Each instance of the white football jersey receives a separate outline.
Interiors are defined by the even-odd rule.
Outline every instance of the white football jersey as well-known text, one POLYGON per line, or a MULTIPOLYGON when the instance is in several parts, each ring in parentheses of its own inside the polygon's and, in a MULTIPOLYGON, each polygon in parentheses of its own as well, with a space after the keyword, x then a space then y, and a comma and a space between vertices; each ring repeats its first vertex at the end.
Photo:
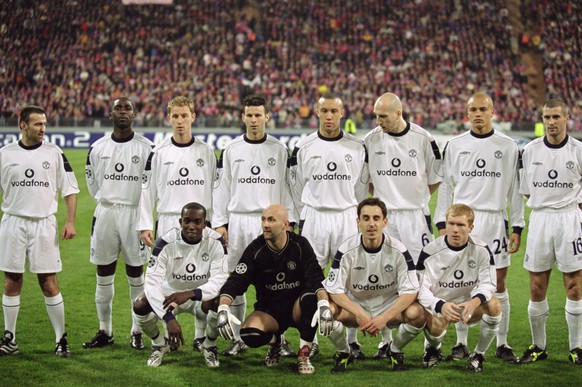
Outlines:
POLYGON ((434 314, 440 313, 442 305, 447 302, 461 303, 478 296, 483 302, 490 300, 496 290, 496 270, 492 254, 486 243, 470 235, 467 245, 459 248, 447 245, 445 234, 426 245, 420 255, 417 265, 417 270, 420 276, 420 290, 418 298, 418 302, 434 314))
POLYGON ((189 144, 179 144, 174 142, 173 138, 169 137, 154 148, 147 161, 142 180, 142 188, 140 200, 137 230, 153 230, 153 217, 154 205, 157 199, 156 213, 161 214, 179 216, 184 205, 190 202, 197 202, 203 205, 207 210, 207 220, 211 220, 212 208, 212 190, 216 176, 216 158, 212 149, 204 142, 194 137, 189 144))
POLYGON ((368 133, 363 140, 368 152, 368 162, 370 179, 374 187, 374 195, 382 200, 390 210, 415 210, 427 208, 430 198, 429 185, 438 183, 442 180, 438 173, 440 168, 441 154, 436 142, 430 133, 416 124, 408 122, 404 132, 396 134, 384 133, 381 127, 377 127, 368 133))
POLYGON ((560 209, 575 205, 581 202, 582 196, 582 143, 568 135, 562 144, 556 145, 548 143, 545 137, 539 138, 527 144, 524 150, 522 160, 523 167, 520 192, 525 195, 529 195, 528 206, 533 209, 560 209))
POLYGON ((202 292, 202 301, 210 300, 218 296, 220 289, 227 279, 225 252, 224 247, 220 240, 221 235, 206 226, 201 241, 196 244, 190 244, 182 240, 180 228, 174 228, 157 240, 148 265, 144 289, 145 294, 155 313, 161 318, 166 312, 162 306, 164 297, 176 292, 198 289, 202 292))
POLYGON ((447 143, 443 152, 442 174, 443 179, 438 192, 438 201, 435 213, 435 223, 440 224, 439 228, 444 227, 447 209, 454 203, 463 203, 475 210, 497 212, 506 210, 508 203, 510 208, 510 226, 523 228, 525 226, 523 197, 519 193, 518 167, 519 163, 519 151, 517 145, 513 139, 493 129, 489 134, 481 136, 469 131, 451 139, 447 143))
POLYGON ((88 152, 85 170, 88 190, 95 201, 110 204, 119 204, 137 206, 139 202, 142 186, 141 181, 147 159, 152 150, 153 143, 142 135, 134 132, 132 136, 125 140, 117 140, 112 135, 103 137, 94 142, 88 152))
POLYGON ((256 141, 249 140, 244 134, 232 141, 222 152, 217 167, 219 177, 213 193, 213 211, 212 226, 216 227, 227 224, 230 213, 238 213, 248 215, 255 214, 259 217, 264 209, 272 204, 281 204, 287 208, 291 222, 295 222, 294 207, 287 179, 288 150, 285 145, 271 135, 266 135, 262 140, 256 141))
POLYGON ((305 205, 321 211, 343 211, 355 206, 366 197, 368 189, 369 173, 366 165, 367 159, 366 150, 362 141, 351 135, 343 132, 336 138, 330 139, 322 137, 318 131, 301 139, 296 145, 289 161, 290 171, 290 185, 296 210, 300 213, 305 205))
POLYGON ((396 239, 384 234, 382 244, 377 250, 372 251, 365 248, 362 243, 362 234, 360 233, 347 239, 340 247, 334 259, 330 270, 326 279, 323 283, 326 290, 331 294, 346 294, 355 302, 368 311, 377 311, 396 301, 401 294, 416 294, 419 289, 419 285, 414 264, 412 258, 402 243, 396 239))
POLYGON ((19 141, 0 148, 0 192, 3 196, 1 209, 5 213, 17 216, 36 218, 44 218, 56 213, 58 205, 58 192, 63 197, 79 193, 78 184, 74 173, 65 155, 59 147, 46 141, 33 146, 27 147, 19 141))

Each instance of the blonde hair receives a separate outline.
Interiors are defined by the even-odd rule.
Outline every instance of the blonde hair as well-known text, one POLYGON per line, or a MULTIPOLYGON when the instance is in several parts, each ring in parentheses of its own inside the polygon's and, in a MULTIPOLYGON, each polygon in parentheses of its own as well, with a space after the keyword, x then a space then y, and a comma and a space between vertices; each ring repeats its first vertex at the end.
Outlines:
POLYGON ((168 103, 167 107, 168 115, 170 115, 172 107, 177 107, 188 106, 190 111, 193 115, 195 113, 194 109, 194 105, 193 101, 189 98, 184 96, 179 96, 174 98, 168 103))
POLYGON ((469 224, 469 226, 473 224, 474 220, 474 211, 467 205, 461 203, 457 203, 450 206, 446 213, 446 218, 447 220, 451 217, 463 216, 464 215, 466 216, 469 224))

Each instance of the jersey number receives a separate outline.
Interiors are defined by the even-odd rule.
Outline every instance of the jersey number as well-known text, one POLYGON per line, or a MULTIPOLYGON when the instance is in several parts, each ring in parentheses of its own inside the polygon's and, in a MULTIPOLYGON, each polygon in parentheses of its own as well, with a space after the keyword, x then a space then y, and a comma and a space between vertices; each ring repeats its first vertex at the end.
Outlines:
POLYGON ((578 238, 577 240, 570 242, 572 243, 573 253, 575 255, 579 255, 577 254, 582 253, 582 238, 578 238))
POLYGON ((422 243, 423 247, 427 245, 430 241, 427 234, 428 233, 424 233, 422 236, 422 243))
POLYGON ((508 247, 507 242, 505 238, 501 239, 503 240, 496 239, 493 241, 494 247, 494 254, 499 254, 503 252, 507 252, 508 251, 508 247))

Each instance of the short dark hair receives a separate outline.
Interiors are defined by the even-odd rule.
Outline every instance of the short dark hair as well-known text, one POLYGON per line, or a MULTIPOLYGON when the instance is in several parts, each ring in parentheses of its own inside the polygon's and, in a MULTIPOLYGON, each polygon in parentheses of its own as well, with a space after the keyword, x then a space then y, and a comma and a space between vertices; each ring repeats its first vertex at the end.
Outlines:
POLYGON ((365 206, 376 206, 380 208, 385 219, 386 217, 387 219, 387 208, 384 202, 378 198, 374 197, 370 197, 372 198, 367 198, 360 202, 357 208, 357 213, 358 217, 360 217, 362 208, 365 206))
POLYGON ((22 122, 28 123, 30 118, 31 113, 32 114, 46 114, 43 108, 33 105, 31 105, 24 107, 20 112, 18 121, 19 127, 22 122))
POLYGON ((251 94, 246 96, 243 100, 243 113, 245 107, 253 106, 258 107, 263 106, 266 114, 268 111, 266 101, 264 97, 256 94, 251 94))
POLYGON ((543 108, 551 108, 560 107, 564 115, 568 115, 568 107, 563 99, 559 98, 553 98, 551 99, 550 99, 544 103, 543 108))
POLYGON ((195 202, 189 202, 191 203, 187 203, 182 209, 181 214, 181 218, 185 212, 189 210, 199 210, 203 211, 203 217, 206 218, 206 209, 202 204, 195 202))

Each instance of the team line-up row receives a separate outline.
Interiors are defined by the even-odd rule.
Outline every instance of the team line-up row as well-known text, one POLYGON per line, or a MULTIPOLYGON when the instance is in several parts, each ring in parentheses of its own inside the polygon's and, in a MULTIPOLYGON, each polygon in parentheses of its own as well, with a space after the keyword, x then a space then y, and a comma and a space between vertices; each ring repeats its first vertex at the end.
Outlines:
MULTIPOLYGON (((582 274, 582 143, 567 135, 568 108, 561 99, 547 100, 542 109, 546 135, 529 143, 521 154, 514 140, 492 128, 493 100, 481 91, 467 101, 467 115, 472 129, 448 141, 442 152, 428 131, 403 118, 401 100, 390 92, 379 97, 374 106, 377 125, 362 141, 339 129, 344 110, 340 96, 325 93, 317 103, 319 130, 299 141, 290 156, 286 147, 264 130, 270 114, 263 96, 246 96, 242 116, 247 131, 223 150, 218 160, 209 146, 191 135, 196 114, 191 99, 176 96, 167 106, 173 135, 156 146, 132 129, 136 108, 128 97, 117 98, 111 107, 112 135, 97 140, 89 149, 86 165, 87 188, 97 204, 93 219, 89 260, 98 268, 95 298, 99 332, 82 346, 94 349, 113 344, 112 309, 115 269, 119 255, 124 259, 132 304, 131 347, 144 349, 143 333, 152 338, 152 352, 146 364, 158 367, 167 351, 185 343, 175 314, 187 311, 196 317, 194 347, 203 353, 207 367, 219 367, 216 339, 219 335, 231 341, 223 355, 234 355, 250 347, 269 345, 265 365, 277 364, 281 356, 293 355, 283 335, 291 325, 299 330, 298 373, 314 373, 310 359, 318 350, 316 328, 335 345, 333 373, 343 371, 354 359, 363 356, 357 337, 358 330, 382 335, 377 356, 390 359, 393 369, 404 369, 403 347, 422 331, 425 338, 424 367, 434 367, 442 358, 440 346, 449 324, 454 321, 458 340, 448 359, 469 359, 468 370, 482 372, 484 352, 496 336, 496 357, 521 364, 546 359, 547 287, 554 264, 563 274, 571 362, 582 365, 582 304, 580 290, 582 274), (507 342, 510 303, 505 281, 511 253, 519 250, 524 222, 524 195, 532 209, 524 261, 531 280, 528 310, 533 342, 519 359, 507 342), (468 354, 468 325, 481 322, 479 344, 468 354), (434 240, 428 200, 438 188, 438 199, 434 217, 440 236, 434 240), (246 319, 246 288, 254 284, 258 304, 246 319), (332 262, 326 279, 322 273, 332 262), (162 320, 164 333, 157 326, 162 320)), ((64 305, 55 274, 61 271, 56 219, 58 192, 64 197, 67 216, 61 234, 64 240, 75 237, 77 180, 61 149, 43 140, 47 121, 43 108, 29 105, 20 112, 21 140, 0 149, 0 184, 4 216, 0 228, 0 268, 4 273, 3 311, 5 328, 0 355, 17 354, 16 325, 26 260, 32 273, 37 273, 56 340, 55 354, 64 358, 71 355, 64 327, 64 305)))

